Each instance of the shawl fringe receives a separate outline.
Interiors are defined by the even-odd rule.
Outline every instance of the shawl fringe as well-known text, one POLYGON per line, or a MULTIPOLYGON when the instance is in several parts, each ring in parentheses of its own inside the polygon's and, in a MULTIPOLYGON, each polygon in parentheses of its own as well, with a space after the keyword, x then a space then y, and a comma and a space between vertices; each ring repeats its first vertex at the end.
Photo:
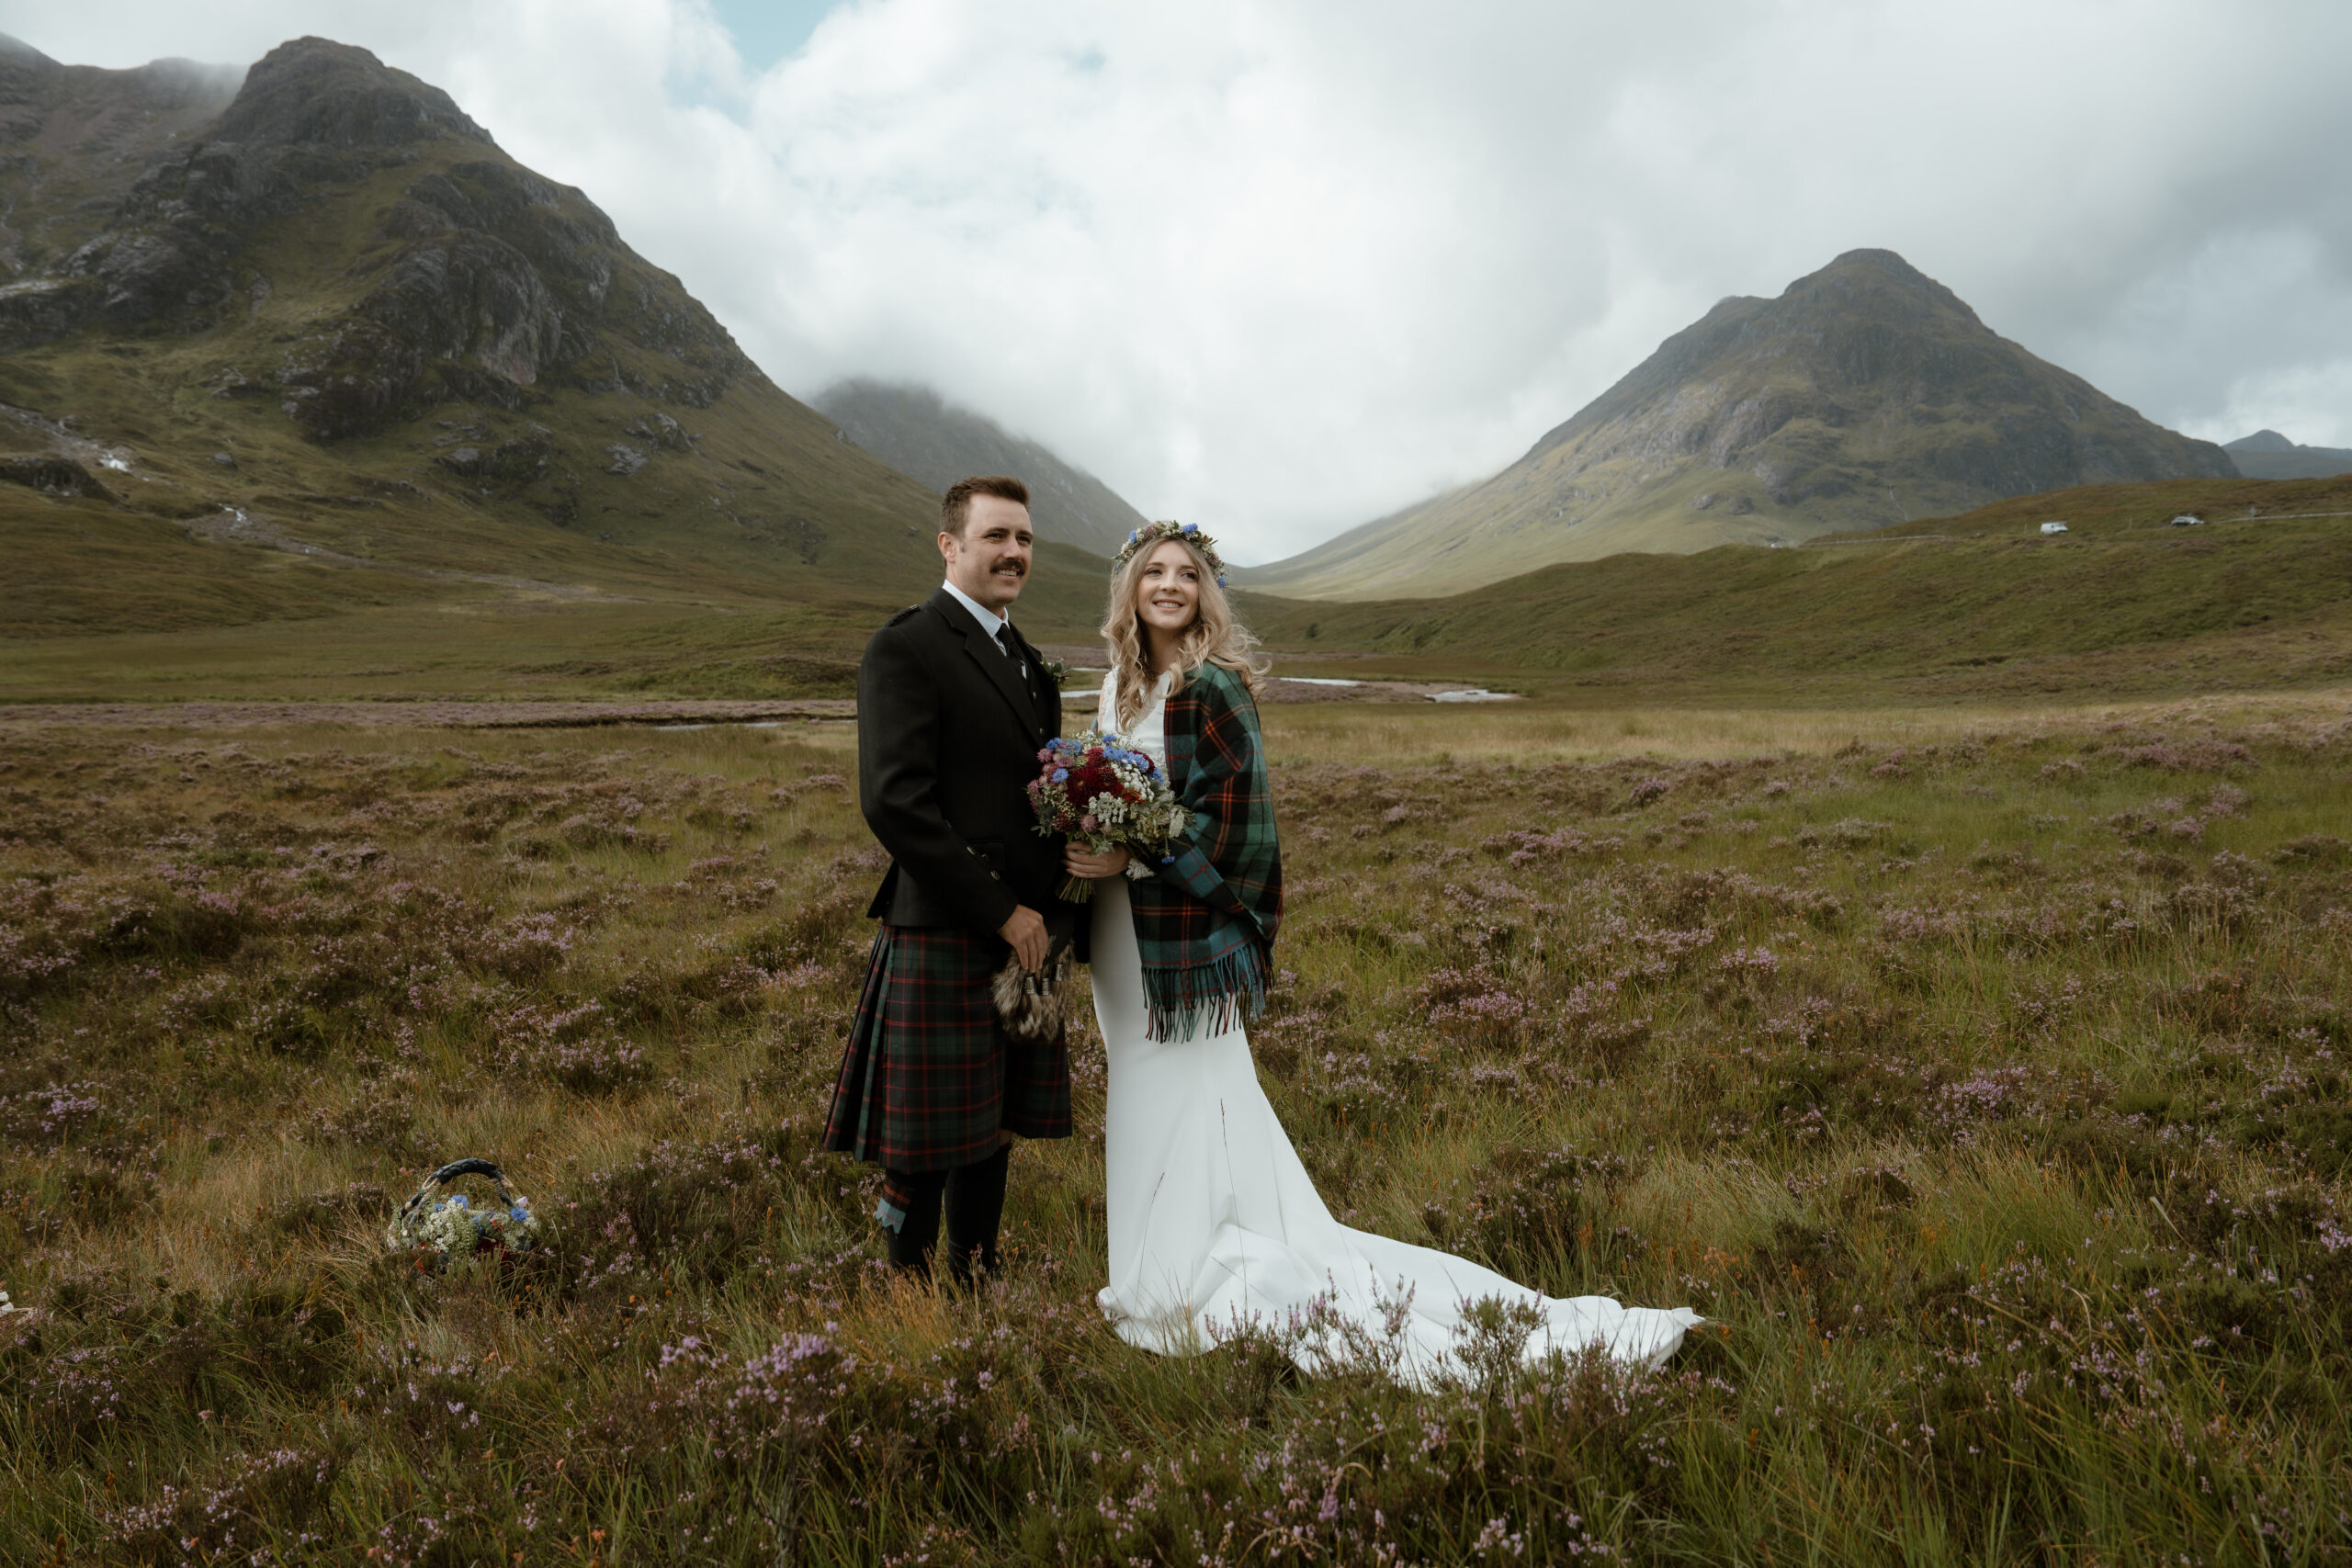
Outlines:
POLYGON ((1191 1041, 1204 1026, 1210 1037, 1227 1032, 1241 1021, 1253 1022, 1264 1013, 1269 978, 1263 949, 1252 942, 1213 960, 1182 964, 1147 964, 1142 967, 1147 1013, 1146 1038, 1156 1043, 1191 1041))

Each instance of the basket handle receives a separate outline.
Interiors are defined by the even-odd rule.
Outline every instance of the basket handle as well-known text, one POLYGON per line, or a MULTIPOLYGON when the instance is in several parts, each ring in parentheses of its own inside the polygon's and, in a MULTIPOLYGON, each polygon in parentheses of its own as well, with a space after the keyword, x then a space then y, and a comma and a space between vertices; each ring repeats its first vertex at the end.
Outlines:
POLYGON ((481 1175, 496 1184, 502 1206, 512 1207, 514 1196, 501 1169, 493 1161, 471 1156, 446 1165, 427 1175, 415 1193, 404 1204, 399 1213, 396 1223, 404 1228, 439 1188, 466 1175, 481 1175))

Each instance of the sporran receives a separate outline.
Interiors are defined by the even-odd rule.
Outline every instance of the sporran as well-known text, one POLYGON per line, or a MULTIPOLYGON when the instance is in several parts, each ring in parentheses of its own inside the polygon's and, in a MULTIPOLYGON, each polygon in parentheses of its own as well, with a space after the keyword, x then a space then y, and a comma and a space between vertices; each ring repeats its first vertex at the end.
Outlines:
POLYGON ((1008 1036, 1023 1043, 1047 1043, 1059 1036, 1065 1025, 1069 984, 1073 969, 1070 937, 1059 934, 1053 939, 1043 970, 1034 974, 1023 969, 1017 955, 1010 956, 991 979, 991 998, 999 1021, 1008 1036))

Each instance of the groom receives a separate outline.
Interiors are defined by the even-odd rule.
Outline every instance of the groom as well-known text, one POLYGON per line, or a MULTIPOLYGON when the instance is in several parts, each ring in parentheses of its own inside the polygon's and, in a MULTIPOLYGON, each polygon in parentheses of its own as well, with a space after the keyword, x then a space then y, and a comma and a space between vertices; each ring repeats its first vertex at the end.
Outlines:
POLYGON ((926 1279, 944 1208, 953 1278, 994 1269, 1011 1138, 1069 1136, 1070 1092, 1065 1041, 1023 1045, 998 1026, 989 982, 1011 954, 1034 971, 1048 958, 1048 925, 1075 930, 1074 910, 1056 899, 1063 844, 1036 833, 1025 785, 1037 775, 1037 750, 1060 731, 1060 691, 1043 660, 1007 617, 1033 564, 1027 489, 1015 478, 961 479, 944 492, 938 542, 946 581, 926 604, 899 612, 870 638, 856 685, 860 797, 865 818, 893 861, 867 912, 882 919, 835 1089, 824 1145, 881 1165, 886 1179, 878 1211, 895 1268, 926 1279))

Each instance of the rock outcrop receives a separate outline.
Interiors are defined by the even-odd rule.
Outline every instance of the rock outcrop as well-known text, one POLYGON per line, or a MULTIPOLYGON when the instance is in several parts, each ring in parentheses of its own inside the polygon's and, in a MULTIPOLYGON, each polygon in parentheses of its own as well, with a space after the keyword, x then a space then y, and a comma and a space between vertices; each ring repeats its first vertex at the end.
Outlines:
MULTIPOLYGON (((539 580, 557 570, 667 594, 692 580, 772 600, 888 602, 936 582, 935 498, 776 388, 679 280, 636 254, 588 197, 518 164, 445 93, 343 43, 302 38, 241 71, 168 62, 130 72, 66 66, 0 39, 0 453, 23 457, 0 481, 0 521, 59 530, 74 508, 114 529, 134 513, 169 529, 163 549, 224 513, 254 519, 250 528, 203 536, 227 547, 315 536, 314 561, 377 554, 415 569, 539 580)), ((81 627, 262 616, 303 599, 276 579, 254 590, 225 553, 203 552, 209 588, 174 582, 138 605, 107 592, 100 566, 69 595, 81 627)))
POLYGON ((1495 478, 1362 528, 1294 559, 1244 573, 1246 583, 1277 592, 1351 597, 1447 593, 1556 562, 1634 550, 1689 551, 1725 543, 1792 542, 1816 534, 1956 513, 1998 499, 2094 482, 2235 476, 2228 453, 2166 430, 1990 330, 1962 300, 1890 251, 1851 251, 1773 299, 1727 298, 1495 478))
MULTIPOLYGON (((105 226, 50 266, 0 287, 0 353, 59 338, 86 327, 129 334, 203 331, 247 316, 277 289, 266 261, 274 227, 294 217, 343 219, 338 200, 394 186, 381 222, 354 239, 364 292, 311 323, 271 369, 286 412, 320 442, 374 434, 448 399, 521 408, 524 390, 550 379, 591 389, 622 386, 656 400, 705 408, 750 367, 729 334, 669 276, 645 265, 585 196, 520 169, 446 94, 347 45, 305 38, 271 51, 208 126, 168 141, 120 197, 105 226)), ((7 62, 19 78, 10 111, 37 123, 68 70, 21 53, 7 62)))

